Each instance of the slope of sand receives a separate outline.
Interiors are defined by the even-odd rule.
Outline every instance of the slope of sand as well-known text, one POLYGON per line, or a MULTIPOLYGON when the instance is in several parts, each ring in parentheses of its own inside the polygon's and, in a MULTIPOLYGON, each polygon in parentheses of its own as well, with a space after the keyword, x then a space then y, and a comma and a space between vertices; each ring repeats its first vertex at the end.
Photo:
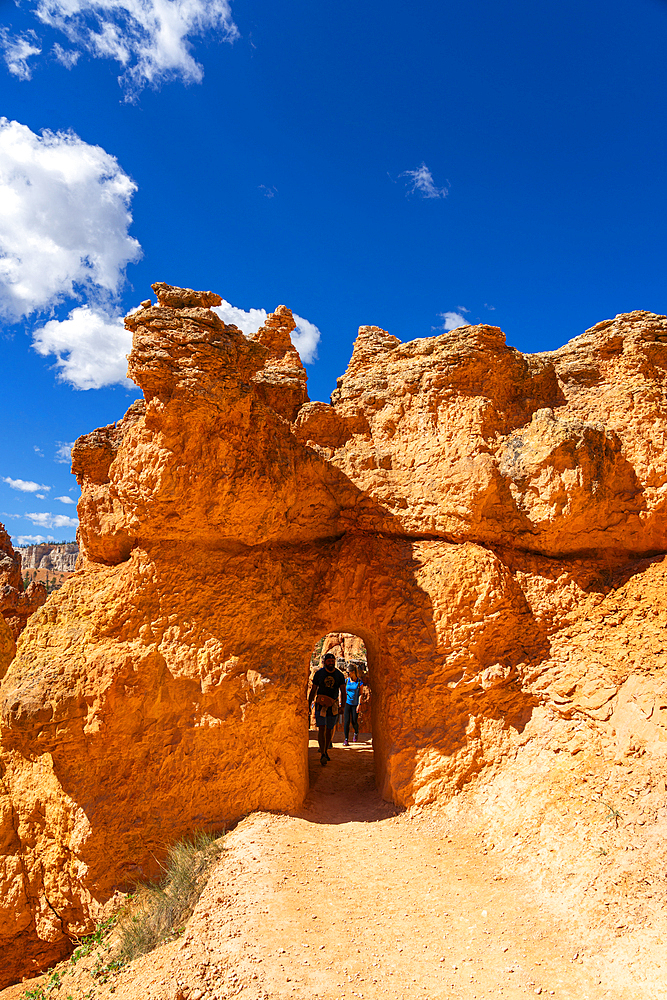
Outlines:
POLYGON ((62 586, 67 579, 72 576, 72 573, 43 569, 32 569, 27 571, 29 582, 40 582, 46 584, 50 584, 55 580, 58 587, 62 586))
MULTIPOLYGON (((399 814, 379 797, 374 785, 372 748, 366 736, 361 742, 347 749, 335 744, 330 764, 321 769, 315 741, 309 743, 311 792, 303 810, 295 816, 252 813, 226 837, 226 847, 181 938, 138 960, 104 982, 90 976, 94 958, 61 975, 63 986, 48 993, 49 997, 181 1000, 294 1000, 298 998, 337 1000, 342 997, 441 1000, 478 1000, 485 997, 523 998, 537 995, 572 1000, 667 998, 665 978, 632 973, 631 955, 620 969, 584 947, 576 932, 576 919, 565 921, 530 882, 474 835, 453 832, 434 816, 399 814)), ((48 980, 48 976, 1 992, 0 1000, 14 1000, 48 980)))

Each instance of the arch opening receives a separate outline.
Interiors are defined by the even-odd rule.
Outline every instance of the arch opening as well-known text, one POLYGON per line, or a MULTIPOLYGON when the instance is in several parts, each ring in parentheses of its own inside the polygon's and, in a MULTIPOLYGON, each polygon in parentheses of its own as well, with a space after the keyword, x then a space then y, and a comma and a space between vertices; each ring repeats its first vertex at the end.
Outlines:
POLYGON ((309 660, 308 687, 310 702, 308 709, 308 754, 309 786, 320 785, 320 774, 323 768, 328 768, 327 783, 332 784, 349 782, 350 788, 359 792, 363 789, 375 789, 377 765, 374 752, 373 708, 376 665, 364 639, 359 635, 351 632, 335 631, 321 636, 314 646, 309 660), (324 692, 322 678, 329 683, 340 683, 339 711, 317 704, 318 694, 324 692), (335 672, 331 680, 325 677, 325 657, 330 660, 335 672))

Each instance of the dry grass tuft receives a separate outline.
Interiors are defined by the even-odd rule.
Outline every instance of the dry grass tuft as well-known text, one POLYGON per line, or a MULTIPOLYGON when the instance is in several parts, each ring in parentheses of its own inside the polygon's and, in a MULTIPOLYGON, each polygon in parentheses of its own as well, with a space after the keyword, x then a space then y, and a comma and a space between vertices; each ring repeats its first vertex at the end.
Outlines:
POLYGON ((130 912, 118 923, 119 941, 117 953, 121 961, 126 962, 149 952, 163 942, 180 934, 204 887, 209 866, 223 851, 223 837, 216 838, 212 835, 202 832, 198 832, 191 837, 178 842, 169 849, 163 868, 165 877, 158 883, 138 887, 130 912))

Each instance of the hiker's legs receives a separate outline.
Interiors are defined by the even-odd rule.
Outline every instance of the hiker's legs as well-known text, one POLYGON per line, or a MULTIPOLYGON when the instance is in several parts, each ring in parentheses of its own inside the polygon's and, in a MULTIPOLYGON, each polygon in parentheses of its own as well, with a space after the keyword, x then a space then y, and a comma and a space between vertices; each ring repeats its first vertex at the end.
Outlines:
POLYGON ((351 710, 351 719, 354 730, 357 737, 359 733, 358 710, 356 706, 349 706, 351 710))
POLYGON ((326 750, 331 748, 333 740, 333 725, 330 729, 327 725, 326 732, 326 750))
POLYGON ((325 734, 326 732, 324 723, 323 725, 318 725, 318 743, 321 755, 326 752, 326 738, 325 734))
POLYGON ((351 714, 352 706, 346 703, 344 707, 344 737, 347 741, 349 737, 349 731, 351 714))

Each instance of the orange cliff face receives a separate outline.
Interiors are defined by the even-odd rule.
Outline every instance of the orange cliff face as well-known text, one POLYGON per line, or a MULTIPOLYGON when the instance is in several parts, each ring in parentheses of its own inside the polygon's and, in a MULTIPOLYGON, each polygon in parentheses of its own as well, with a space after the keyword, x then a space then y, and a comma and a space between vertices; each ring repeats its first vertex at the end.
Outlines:
POLYGON ((73 469, 83 489, 79 507, 82 566, 28 623, 1 687, 3 769, 0 791, 0 985, 67 953, 70 938, 87 932, 113 890, 154 874, 165 845, 197 826, 220 828, 253 809, 284 810, 297 808, 307 791, 307 683, 312 647, 326 633, 357 635, 366 647, 371 684, 376 775, 383 794, 401 806, 444 802, 494 769, 514 767, 542 739, 557 752, 563 720, 584 716, 608 744, 640 740, 663 769, 666 734, 658 711, 637 728, 632 699, 656 699, 667 680, 667 656, 653 645, 667 624, 661 609, 644 632, 640 610, 648 603, 665 608, 665 519, 667 400, 667 318, 636 312, 598 326, 552 354, 525 356, 507 346, 499 328, 470 327, 405 344, 375 327, 361 327, 350 364, 329 404, 307 401, 305 372, 290 340, 292 314, 281 306, 250 339, 212 312, 220 296, 158 284, 156 303, 126 318, 134 337, 128 372, 145 394, 118 423, 81 437, 73 449, 73 469), (610 598, 618 608, 613 628, 605 611, 610 598))
MULTIPOLYGON (((0 524, 0 615, 2 619, 0 623, 0 632, 5 633, 4 624, 8 627, 11 637, 16 640, 25 626, 29 617, 46 601, 47 595, 44 583, 31 583, 24 591, 20 557, 13 549, 10 538, 3 526, 0 524)), ((4 674, 4 670, 9 661, 3 665, 0 653, 0 677, 4 674)))

